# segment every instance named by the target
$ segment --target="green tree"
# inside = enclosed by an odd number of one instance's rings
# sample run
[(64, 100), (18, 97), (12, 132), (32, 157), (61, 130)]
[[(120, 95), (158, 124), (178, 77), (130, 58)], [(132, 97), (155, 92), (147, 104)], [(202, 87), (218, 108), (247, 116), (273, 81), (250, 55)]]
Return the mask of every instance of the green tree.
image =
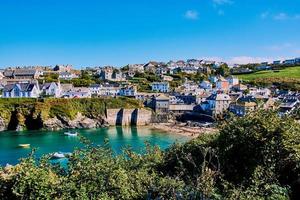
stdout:
[(219, 75), (225, 76), (225, 77), (230, 75), (230, 70), (227, 64), (221, 64), (223, 65), (219, 66), (220, 67), (216, 69), (216, 74), (221, 74)]

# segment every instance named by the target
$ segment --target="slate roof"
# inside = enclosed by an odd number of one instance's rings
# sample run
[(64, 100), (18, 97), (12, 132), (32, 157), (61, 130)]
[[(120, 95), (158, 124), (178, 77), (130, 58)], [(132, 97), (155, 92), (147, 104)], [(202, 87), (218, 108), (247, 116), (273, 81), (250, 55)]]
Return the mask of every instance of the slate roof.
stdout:
[(226, 94), (213, 94), (207, 98), (207, 100), (222, 101), (231, 100), (230, 96)]
[(15, 69), (13, 70), (5, 70), (3, 73), (4, 76), (7, 77), (22, 76), (30, 76), (34, 77), (37, 72), (37, 70), (35, 69)]
[(35, 84), (31, 83), (19, 83), (15, 84), (11, 84), (5, 85), (3, 91), (6, 92), (11, 92), (15, 86), (19, 87), (21, 91), (29, 92), (32, 91), (35, 86)]

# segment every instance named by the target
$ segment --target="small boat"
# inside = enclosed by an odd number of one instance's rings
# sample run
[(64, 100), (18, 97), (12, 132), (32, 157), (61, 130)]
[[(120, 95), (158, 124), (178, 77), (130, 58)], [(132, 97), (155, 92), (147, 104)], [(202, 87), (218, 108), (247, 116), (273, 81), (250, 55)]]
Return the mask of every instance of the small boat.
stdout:
[(29, 148), (30, 146), (30, 144), (19, 144), (18, 147), (23, 148)]
[(65, 132), (64, 134), (68, 136), (78, 136), (78, 133), (76, 132)]
[(60, 159), (65, 158), (65, 157), (64, 153), (60, 152), (55, 152), (57, 153), (53, 153), (51, 158), (54, 159)]

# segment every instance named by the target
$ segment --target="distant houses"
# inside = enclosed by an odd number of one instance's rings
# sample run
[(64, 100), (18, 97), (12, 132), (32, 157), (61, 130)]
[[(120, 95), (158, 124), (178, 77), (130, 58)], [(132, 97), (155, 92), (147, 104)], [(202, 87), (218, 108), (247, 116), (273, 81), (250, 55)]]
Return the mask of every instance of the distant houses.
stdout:
[[(281, 95), (275, 85), (271, 88), (261, 88), (249, 84), (245, 84), (234, 75), (226, 76), (221, 76), (218, 70), (225, 63), (206, 60), (189, 59), (183, 60), (164, 62), (151, 61), (145, 64), (132, 64), (119, 68), (111, 66), (98, 67), (86, 67), (85, 70), (76, 70), (70, 65), (56, 65), (54, 68), (50, 67), (22, 67), (8, 68), (0, 71), (0, 89), (2, 93), (2, 98), (73, 98), (124, 97), (133, 98), (142, 101), (144, 105), (151, 108), (159, 115), (169, 115), (173, 116), (188, 113), (213, 117), (220, 118), (229, 111), (238, 116), (244, 116), (253, 111), (259, 108), (266, 109), (272, 109), (278, 106), (280, 115), (287, 115), (296, 112), (300, 107), (300, 95), (290, 94)], [(265, 62), (243, 66), (244, 65), (233, 65), (230, 70), (231, 74), (248, 73), (260, 70), (278, 69), (282, 66), (292, 66), (300, 62), (300, 58), (296, 58), (283, 61), (277, 60), (269, 63)]]
[(250, 112), (251, 112), (257, 109), (258, 106), (257, 101), (253, 96), (244, 96), (240, 98), (235, 102), (230, 104), (229, 109), (229, 111), (239, 116), (244, 116)]
[(79, 78), (78, 77), (76, 74), (69, 72), (60, 72), (59, 75), (59, 79), (64, 80), (71, 80), (75, 78)]

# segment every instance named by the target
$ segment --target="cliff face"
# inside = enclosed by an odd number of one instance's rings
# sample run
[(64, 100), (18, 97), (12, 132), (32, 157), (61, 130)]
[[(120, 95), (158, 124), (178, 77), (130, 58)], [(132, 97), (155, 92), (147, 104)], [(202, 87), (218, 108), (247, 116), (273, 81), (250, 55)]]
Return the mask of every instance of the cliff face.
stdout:
[(12, 115), (10, 121), (7, 121), (0, 117), (0, 131), (11, 130), (19, 131), (28, 130), (36, 130), (40, 129), (49, 130), (70, 129), (83, 128), (95, 128), (106, 127), (109, 125), (108, 124), (104, 119), (100, 117), (96, 118), (91, 118), (84, 116), (80, 113), (77, 113), (76, 117), (73, 119), (71, 119), (67, 117), (58, 117), (48, 118), (44, 120), (40, 118), (36, 119), (34, 119), (30, 116), (23, 116), (22, 114), (18, 113), (16, 116)]
[(41, 129), (50, 130), (84, 128), (96, 128), (105, 127), (109, 125), (145, 125), (150, 123), (151, 117), (151, 111), (140, 109), (143, 106), (137, 100), (122, 98), (101, 99), (97, 98), (98, 99), (49, 99), (45, 100), (27, 99), (9, 99), (5, 100), (0, 98), (0, 131), (11, 130), (15, 130), (19, 131), (26, 130), (39, 130)]
[(98, 117), (97, 119), (87, 118), (89, 117), (84, 116), (80, 113), (78, 113), (75, 118), (75, 119), (72, 120), (68, 118), (64, 117), (58, 117), (50, 118), (43, 122), (43, 128), (49, 130), (67, 129), (84, 128), (94, 128), (107, 127), (108, 125), (106, 121), (102, 118)]

